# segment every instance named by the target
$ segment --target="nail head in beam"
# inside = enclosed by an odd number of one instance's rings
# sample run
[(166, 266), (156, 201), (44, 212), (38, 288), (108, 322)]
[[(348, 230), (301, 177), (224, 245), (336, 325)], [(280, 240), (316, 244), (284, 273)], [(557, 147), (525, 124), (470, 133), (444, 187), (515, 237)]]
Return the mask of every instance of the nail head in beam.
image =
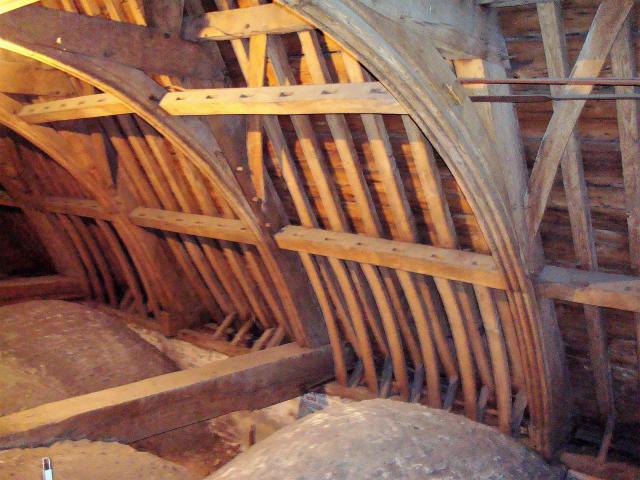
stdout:
[(17, 115), (26, 122), (35, 124), (65, 120), (70, 120), (100, 117), (114, 115), (132, 113), (131, 109), (114, 96), (106, 93), (89, 95), (26, 105), (19, 110)]
[(257, 239), (253, 233), (241, 220), (178, 212), (150, 208), (138, 207), (131, 212), (130, 217), (134, 224), (143, 227), (215, 239), (248, 244), (257, 244)]
[(198, 89), (179, 92), (171, 92), (164, 96), (159, 105), (171, 115), (205, 115), (250, 114), (284, 115), (358, 113), (399, 114), (406, 113), (404, 109), (386, 89), (379, 82), (366, 82), (368, 83), (348, 84), (304, 85), (242, 88)]

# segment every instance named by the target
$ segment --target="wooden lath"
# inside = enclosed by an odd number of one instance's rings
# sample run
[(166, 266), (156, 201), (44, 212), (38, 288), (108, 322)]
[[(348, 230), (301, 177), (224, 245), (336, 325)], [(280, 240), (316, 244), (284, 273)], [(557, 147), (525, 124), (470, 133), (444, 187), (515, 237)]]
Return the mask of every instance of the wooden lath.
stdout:
[[(177, 92), (169, 92), (160, 99), (160, 106), (171, 115), (283, 115), (337, 113), (384, 113), (395, 114), (404, 113), (404, 110), (379, 82), (369, 82), (364, 84), (303, 85), (296, 86), (273, 87), (193, 89)], [(37, 103), (24, 106), (17, 114), (28, 123), (38, 123), (91, 118), (131, 113), (131, 109), (111, 94), (98, 94)]]

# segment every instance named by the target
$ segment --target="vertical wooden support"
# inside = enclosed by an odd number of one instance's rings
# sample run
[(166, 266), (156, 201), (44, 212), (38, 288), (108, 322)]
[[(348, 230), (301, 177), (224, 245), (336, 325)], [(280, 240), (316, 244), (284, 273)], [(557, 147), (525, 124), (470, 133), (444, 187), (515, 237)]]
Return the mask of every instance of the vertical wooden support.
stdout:
[[(617, 117), (623, 173), (625, 200), (627, 215), (631, 269), (635, 274), (640, 276), (640, 129), (638, 121), (639, 108), (636, 101), (618, 100), (616, 104), (617, 108)], [(631, 30), (631, 20), (627, 19), (613, 45), (611, 53), (611, 66), (613, 75), (625, 78), (632, 78), (637, 76), (637, 68), (635, 58), (636, 53)], [(638, 384), (640, 388), (640, 314), (634, 314), (636, 329)], [(617, 94), (637, 93), (635, 87), (614, 87)]]
[[(580, 143), (575, 129), (570, 135), (561, 160), (561, 167), (577, 263), (579, 267), (588, 270), (598, 270), (597, 256), (591, 221), (590, 204), (584, 174)], [(614, 410), (613, 391), (605, 327), (602, 312), (598, 307), (584, 306), (584, 311), (589, 339), (591, 364), (595, 381), (597, 402), (602, 420), (607, 418)], [(569, 75), (570, 69), (560, 3), (556, 2), (537, 4), (538, 12), (547, 63), (548, 73), (550, 77), (563, 77)], [(551, 94), (561, 94), (562, 88), (558, 86), (551, 86)], [(557, 102), (553, 109), (559, 108)]]

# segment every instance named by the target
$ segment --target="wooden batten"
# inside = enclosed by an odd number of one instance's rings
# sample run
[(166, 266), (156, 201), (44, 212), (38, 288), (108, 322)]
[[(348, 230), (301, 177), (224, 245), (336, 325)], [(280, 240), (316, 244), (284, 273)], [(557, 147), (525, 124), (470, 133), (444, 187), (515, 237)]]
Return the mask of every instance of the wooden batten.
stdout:
[(482, 285), (498, 289), (506, 288), (491, 256), (457, 250), (453, 250), (411, 243), (367, 237), (363, 235), (333, 232), (327, 230), (288, 226), (274, 236), (279, 246), (286, 249), (393, 268), (428, 275)]
[(255, 244), (257, 240), (254, 234), (239, 220), (209, 217), (202, 215), (174, 212), (164, 210), (138, 207), (129, 215), (133, 222), (140, 226), (167, 231), (242, 243)]
[(109, 94), (97, 94), (85, 96), (69, 98), (55, 101), (38, 103), (24, 106), (17, 114), (21, 118), (29, 123), (43, 123), (56, 121), (81, 119), (131, 113), (131, 109), (114, 96)]
[(213, 89), (193, 90), (169, 93), (160, 101), (160, 106), (173, 115), (208, 115), (243, 114), (286, 115), (336, 113), (383, 113), (394, 114), (403, 113), (404, 110), (379, 82), (370, 82), (365, 84), (297, 85), (299, 86)]

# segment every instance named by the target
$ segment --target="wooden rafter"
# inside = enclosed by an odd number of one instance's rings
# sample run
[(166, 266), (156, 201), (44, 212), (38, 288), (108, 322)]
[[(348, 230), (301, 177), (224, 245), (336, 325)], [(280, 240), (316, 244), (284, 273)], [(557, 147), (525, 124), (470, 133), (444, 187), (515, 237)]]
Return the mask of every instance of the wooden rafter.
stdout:
[[(572, 232), (572, 237), (578, 265), (585, 270), (598, 270), (598, 265), (596, 249), (591, 219), (590, 205), (584, 173), (580, 142), (575, 129), (570, 135), (560, 161)], [(596, 393), (601, 416), (606, 419), (614, 410), (613, 388), (609, 360), (605, 326), (602, 312), (597, 308), (585, 306), (584, 311), (590, 343), (590, 354), (596, 387)], [(570, 69), (560, 4), (554, 3), (542, 3), (537, 6), (549, 75), (556, 77), (568, 75)], [(551, 93), (561, 93), (561, 86), (551, 86)], [(556, 104), (553, 109), (561, 108)]]
[[(571, 137), (578, 118), (586, 102), (585, 100), (559, 103), (550, 121), (537, 154), (529, 182), (529, 197), (527, 217), (529, 238), (534, 238), (538, 232), (557, 170), (566, 146)], [(579, 56), (571, 72), (571, 77), (593, 77), (599, 75), (613, 43), (633, 4), (633, 0), (604, 0), (599, 7)], [(562, 93), (571, 94), (589, 94), (593, 89), (593, 85), (569, 85), (562, 88)]]
[[(384, 79), (384, 84), (429, 137), (455, 177), (471, 206), (489, 247), (508, 284), (507, 295), (523, 356), (530, 420), (534, 424), (532, 440), (536, 447), (550, 455), (561, 434), (556, 425), (562, 424), (561, 416), (567, 413), (564, 408), (563, 354), (560, 348), (559, 332), (548, 329), (539, 312), (532, 282), (527, 275), (511, 216), (502, 192), (497, 191), (495, 182), (486, 180), (502, 178), (504, 170), (490, 168), (492, 160), (498, 155), (477, 113), (471, 106), (447, 63), (431, 44), (426, 43), (417, 48), (407, 39), (402, 23), (375, 12), (379, 2), (370, 2), (367, 8), (361, 8), (360, 3), (343, 0), (280, 0), (337, 40), (357, 57), (377, 78)], [(418, 2), (406, 2), (408, 10)]]
[[(622, 161), (625, 201), (626, 205), (631, 269), (636, 275), (640, 273), (640, 127), (638, 119), (639, 110), (637, 102), (623, 101), (616, 102), (618, 128)], [(631, 20), (627, 19), (613, 45), (611, 52), (611, 67), (614, 75), (637, 76), (637, 68), (635, 58), (636, 53), (631, 30)], [(638, 381), (640, 386), (640, 314), (636, 313), (634, 317), (636, 326)], [(616, 93), (620, 94), (635, 93), (635, 88), (627, 86), (615, 86)]]

